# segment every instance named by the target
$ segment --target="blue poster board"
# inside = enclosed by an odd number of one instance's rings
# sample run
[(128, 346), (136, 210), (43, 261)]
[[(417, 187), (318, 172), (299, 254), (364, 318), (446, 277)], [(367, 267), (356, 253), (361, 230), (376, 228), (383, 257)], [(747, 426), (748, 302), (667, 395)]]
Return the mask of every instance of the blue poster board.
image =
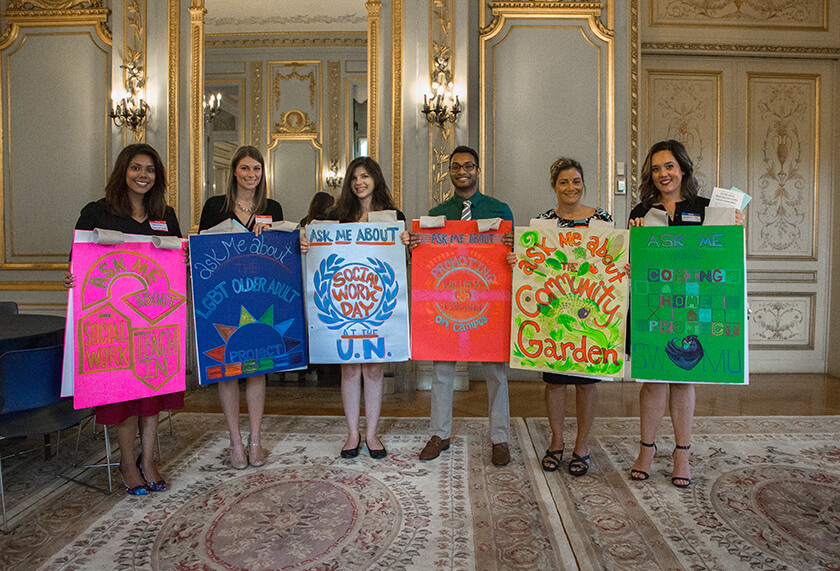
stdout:
[(314, 341), (309, 347), (311, 363), (346, 363), (391, 362), (408, 360), (410, 356), (406, 262), (406, 250), (399, 237), (404, 228), (404, 221), (384, 223), (320, 224), (306, 226), (310, 248), (306, 262), (306, 294), (309, 337)]
[(190, 236), (190, 259), (199, 379), (202, 384), (280, 371), (307, 368), (307, 344), (303, 304), (301, 259), (298, 232), (265, 231), (258, 237), (251, 233), (211, 234)]

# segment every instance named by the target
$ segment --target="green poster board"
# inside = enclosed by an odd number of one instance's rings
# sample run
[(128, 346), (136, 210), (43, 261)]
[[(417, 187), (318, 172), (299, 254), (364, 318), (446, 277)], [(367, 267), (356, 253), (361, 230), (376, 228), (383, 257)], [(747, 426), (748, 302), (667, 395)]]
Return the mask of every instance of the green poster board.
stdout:
[(515, 232), (512, 311), (510, 364), (511, 368), (607, 378), (623, 376), (625, 361), (625, 329), (629, 281), (625, 269), (629, 234), (628, 230), (543, 227), (516, 227)]
[(677, 227), (639, 227), (631, 229), (632, 296), (630, 321), (632, 350), (631, 373), (635, 379), (675, 382), (734, 384), (748, 384), (748, 339), (746, 325), (746, 296), (744, 230), (743, 226), (681, 226)]

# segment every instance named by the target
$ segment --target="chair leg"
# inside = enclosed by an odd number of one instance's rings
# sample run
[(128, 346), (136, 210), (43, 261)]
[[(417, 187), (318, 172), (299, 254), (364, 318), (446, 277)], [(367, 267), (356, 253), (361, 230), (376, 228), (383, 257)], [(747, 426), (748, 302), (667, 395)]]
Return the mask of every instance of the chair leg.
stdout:
[(106, 467), (108, 479), (109, 493), (113, 492), (111, 469), (111, 449), (110, 442), (108, 436), (107, 425), (103, 425), (104, 429), (104, 434), (106, 454)]
[(3, 532), (8, 534), (7, 522), (7, 518), (5, 502), (5, 496), (3, 480), (2, 475), (2, 457), (0, 457), (0, 503), (2, 503), (3, 521)]

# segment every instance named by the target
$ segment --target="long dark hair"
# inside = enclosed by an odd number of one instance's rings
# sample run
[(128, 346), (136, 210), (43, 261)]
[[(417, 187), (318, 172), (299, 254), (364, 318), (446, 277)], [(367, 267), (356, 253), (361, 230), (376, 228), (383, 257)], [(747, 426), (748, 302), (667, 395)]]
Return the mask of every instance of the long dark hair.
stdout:
[(374, 187), (371, 200), (371, 210), (376, 211), (396, 209), (380, 166), (371, 157), (357, 157), (348, 165), (344, 177), (341, 192), (329, 217), (344, 222), (357, 222), (362, 214), (361, 204), (353, 192), (351, 186), (351, 179), (354, 172), (358, 167), (363, 167), (374, 180)]
[(662, 151), (670, 151), (675, 158), (683, 174), (681, 185), (681, 199), (686, 200), (692, 200), (697, 196), (699, 189), (699, 184), (693, 172), (693, 163), (684, 145), (676, 140), (670, 139), (655, 143), (648, 152), (642, 168), (640, 186), (640, 200), (648, 208), (660, 199), (660, 194), (653, 181), (651, 164), (653, 155)]
[(145, 155), (151, 158), (155, 171), (155, 181), (153, 186), (143, 197), (143, 206), (147, 217), (154, 220), (163, 220), (166, 212), (166, 172), (162, 161), (156, 150), (148, 144), (141, 143), (127, 146), (120, 152), (105, 188), (105, 200), (106, 208), (112, 213), (120, 217), (130, 218), (134, 214), (129, 196), (129, 189), (126, 181), (128, 168), (133, 158), (138, 155)]
[(312, 198), (307, 215), (302, 223), (304, 225), (309, 224), (312, 220), (319, 219), (324, 220), (328, 218), (329, 212), (335, 201), (335, 199), (329, 194), (325, 192), (317, 192)]
[(267, 192), (265, 162), (262, 154), (256, 147), (248, 145), (239, 147), (234, 154), (231, 163), (230, 174), (225, 197), (225, 208), (226, 212), (233, 212), (235, 207), (237, 186), (236, 169), (240, 161), (246, 157), (248, 157), (258, 161), (261, 167), (261, 179), (255, 191), (254, 200), (254, 206), (253, 215), (262, 214), (267, 209)]

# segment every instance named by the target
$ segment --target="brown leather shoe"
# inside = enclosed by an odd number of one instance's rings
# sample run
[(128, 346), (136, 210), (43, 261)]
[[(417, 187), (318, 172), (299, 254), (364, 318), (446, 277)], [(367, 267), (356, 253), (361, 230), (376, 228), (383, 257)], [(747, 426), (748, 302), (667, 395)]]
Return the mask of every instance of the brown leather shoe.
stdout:
[(493, 444), (492, 449), (492, 463), (496, 466), (504, 466), (510, 464), (510, 455), (508, 443), (501, 443)]
[(437, 436), (433, 436), (427, 443), (419, 455), (419, 459), (426, 461), (432, 460), (438, 457), (442, 451), (450, 449), (450, 439), (448, 438), (444, 440)]

